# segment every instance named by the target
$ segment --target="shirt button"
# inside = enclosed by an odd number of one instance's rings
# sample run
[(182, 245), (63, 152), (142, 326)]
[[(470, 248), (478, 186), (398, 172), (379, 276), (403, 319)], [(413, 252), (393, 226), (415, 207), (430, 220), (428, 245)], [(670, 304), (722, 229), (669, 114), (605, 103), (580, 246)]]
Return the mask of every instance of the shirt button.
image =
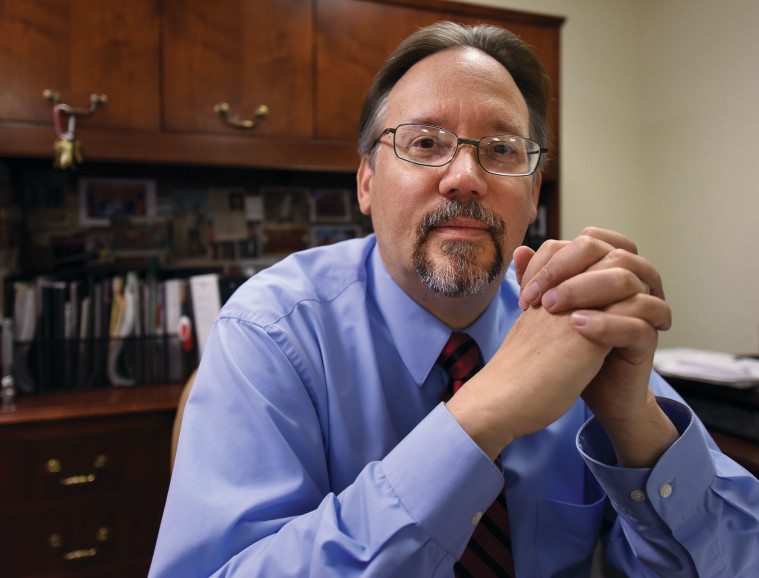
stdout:
[(630, 496), (634, 501), (641, 502), (645, 500), (646, 499), (646, 495), (643, 491), (639, 490), (635, 490), (631, 492)]
[(483, 515), (483, 511), (477, 511), (472, 517), (470, 521), (473, 526), (476, 526), (480, 521)]
[(660, 488), (659, 493), (662, 498), (668, 498), (672, 493), (673, 489), (671, 485), (667, 483)]

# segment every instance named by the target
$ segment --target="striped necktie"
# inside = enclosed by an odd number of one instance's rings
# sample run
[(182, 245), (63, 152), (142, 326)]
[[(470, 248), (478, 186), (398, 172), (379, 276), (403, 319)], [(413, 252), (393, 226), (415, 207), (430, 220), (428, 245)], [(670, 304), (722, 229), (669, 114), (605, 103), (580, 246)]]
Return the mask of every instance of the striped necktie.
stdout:
[[(509, 578), (515, 577), (505, 497), (501, 491), (494, 502), (482, 516), (461, 558), (454, 566), (454, 571), (457, 578)], [(444, 397), (444, 401), (450, 398), (462, 385), (482, 368), (483, 364), (479, 348), (474, 340), (466, 334), (454, 331), (439, 356), (438, 363), (447, 371), (449, 378), (448, 386)]]

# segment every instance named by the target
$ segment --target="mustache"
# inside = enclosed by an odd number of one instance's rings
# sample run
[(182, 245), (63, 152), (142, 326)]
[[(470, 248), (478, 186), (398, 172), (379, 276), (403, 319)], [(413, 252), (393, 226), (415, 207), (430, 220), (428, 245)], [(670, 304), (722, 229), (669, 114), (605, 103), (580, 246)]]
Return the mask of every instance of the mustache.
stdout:
[(505, 222), (495, 214), (482, 206), (479, 202), (472, 200), (463, 201), (456, 199), (447, 199), (442, 204), (425, 215), (419, 225), (418, 232), (418, 239), (423, 242), (429, 234), (431, 230), (445, 222), (458, 217), (466, 217), (477, 221), (484, 225), (494, 238), (498, 238), (502, 236), (505, 230)]

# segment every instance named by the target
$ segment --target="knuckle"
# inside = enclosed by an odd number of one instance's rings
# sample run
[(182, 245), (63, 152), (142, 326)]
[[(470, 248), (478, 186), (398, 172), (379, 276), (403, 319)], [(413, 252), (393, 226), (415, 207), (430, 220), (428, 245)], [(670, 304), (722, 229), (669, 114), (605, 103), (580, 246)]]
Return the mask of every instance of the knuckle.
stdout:
[(628, 251), (624, 249), (620, 248), (615, 248), (607, 254), (606, 259), (619, 266), (630, 263), (632, 259), (632, 254)]
[(638, 292), (641, 288), (641, 281), (633, 272), (625, 268), (617, 267), (612, 270), (613, 274), (613, 282), (617, 290), (621, 293), (631, 293)]
[(580, 250), (585, 251), (592, 248), (597, 244), (597, 240), (591, 236), (583, 234), (575, 238), (575, 243), (579, 246)]
[(635, 341), (648, 341), (655, 337), (656, 331), (652, 325), (642, 319), (636, 319), (633, 325), (633, 334)]
[(591, 237), (596, 236), (599, 234), (600, 230), (598, 227), (592, 226), (587, 226), (582, 229), (580, 236), (587, 236)]
[(552, 254), (558, 251), (563, 246), (565, 242), (563, 241), (552, 239), (550, 239), (543, 242), (539, 250), (545, 250)]
[(549, 261), (543, 265), (541, 269), (537, 272), (533, 278), (533, 281), (536, 281), (541, 289), (541, 290), (545, 291), (553, 285), (554, 271), (554, 265)]
[(577, 305), (577, 289), (572, 279), (570, 279), (559, 284), (556, 288), (556, 307), (561, 308), (568, 306)]

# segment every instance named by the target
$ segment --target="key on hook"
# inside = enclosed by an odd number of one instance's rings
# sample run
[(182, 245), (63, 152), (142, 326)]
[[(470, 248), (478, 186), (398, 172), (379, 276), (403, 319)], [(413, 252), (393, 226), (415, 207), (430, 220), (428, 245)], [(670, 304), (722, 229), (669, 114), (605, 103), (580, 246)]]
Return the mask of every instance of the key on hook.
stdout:
[(56, 104), (54, 107), (54, 123), (59, 137), (54, 146), (54, 167), (61, 169), (71, 168), (83, 162), (83, 158), (81, 154), (80, 143), (75, 139), (76, 121), (76, 114), (69, 114), (67, 121), (67, 129), (64, 133), (62, 130), (62, 115), (64, 111), (63, 105)]

